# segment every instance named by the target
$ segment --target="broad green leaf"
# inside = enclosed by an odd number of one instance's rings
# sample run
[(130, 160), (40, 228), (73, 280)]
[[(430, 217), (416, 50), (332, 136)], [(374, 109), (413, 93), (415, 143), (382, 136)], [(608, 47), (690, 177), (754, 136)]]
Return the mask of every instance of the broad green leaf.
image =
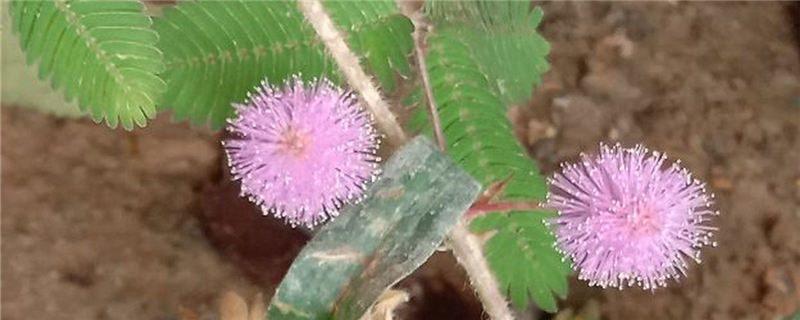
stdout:
[(479, 184), (443, 154), (427, 139), (421, 137), (413, 140), (397, 152), (385, 165), (382, 173), (374, 184), (367, 190), (365, 199), (360, 203), (347, 207), (340, 216), (323, 227), (298, 256), (277, 291), (269, 308), (269, 319), (358, 319), (384, 290), (415, 270), (435, 251), (446, 235), (476, 198), (480, 188)]
[(156, 75), (164, 70), (163, 59), (160, 51), (154, 47), (159, 37), (150, 27), (151, 21), (145, 14), (141, 3), (134, 1), (12, 1), (9, 5), (9, 12), (14, 20), (12, 28), (18, 36), (28, 64), (39, 62), (39, 79), (49, 78), (53, 89), (64, 88), (66, 100), (71, 101), (76, 98), (81, 111), (87, 113), (97, 122), (104, 120), (112, 129), (119, 124), (129, 130), (136, 126), (145, 126), (147, 121), (155, 116), (155, 107), (160, 101), (162, 93), (166, 90), (166, 83)]

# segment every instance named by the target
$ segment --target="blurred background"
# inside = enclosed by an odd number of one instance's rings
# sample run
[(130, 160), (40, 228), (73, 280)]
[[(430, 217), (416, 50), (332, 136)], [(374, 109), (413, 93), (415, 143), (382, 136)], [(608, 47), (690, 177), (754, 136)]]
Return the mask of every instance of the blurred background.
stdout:
[[(575, 280), (558, 319), (777, 319), (800, 308), (800, 4), (796, 2), (557, 2), (540, 3), (546, 14), (540, 30), (552, 46), (551, 67), (529, 104), (511, 107), (509, 114), (518, 138), (548, 175), (563, 161), (574, 159), (582, 152), (595, 152), (599, 142), (641, 143), (679, 159), (716, 194), (719, 211), (717, 247), (704, 249), (702, 265), (692, 265), (686, 280), (659, 291), (590, 289)], [(219, 294), (231, 289), (248, 298), (261, 291), (269, 296), (286, 266), (305, 240), (305, 235), (280, 227), (252, 210), (220, 172), (219, 135), (205, 128), (174, 122), (163, 113), (145, 129), (125, 133), (77, 116), (76, 105), (68, 104), (36, 78), (36, 66), (25, 66), (16, 38), (10, 31), (7, 13), (3, 11), (2, 44), (2, 231), (2, 319), (181, 319), (179, 307), (193, 310), (204, 319), (215, 319)], [(439, 254), (400, 286), (412, 294), (412, 301), (399, 311), (402, 319), (480, 319), (481, 313), (461, 272), (447, 254)], [(550, 319), (555, 316), (526, 309), (519, 319)]]

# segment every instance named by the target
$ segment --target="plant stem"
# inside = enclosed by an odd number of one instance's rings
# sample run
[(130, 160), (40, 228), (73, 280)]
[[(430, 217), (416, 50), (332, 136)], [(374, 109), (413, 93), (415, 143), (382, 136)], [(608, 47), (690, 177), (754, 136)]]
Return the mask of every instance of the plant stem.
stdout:
[[(490, 269), (482, 250), (482, 244), (475, 235), (471, 233), (467, 225), (469, 220), (460, 219), (449, 233), (446, 243), (451, 249), (458, 262), (465, 270), (486, 312), (492, 320), (514, 320), (513, 315), (503, 294), (499, 289), (499, 284)], [(446, 152), (446, 143), (438, 113), (438, 108), (433, 94), (425, 59), (426, 35), (430, 25), (425, 19), (423, 13), (417, 8), (413, 8), (408, 2), (397, 1), (399, 7), (403, 13), (411, 20), (415, 27), (414, 36), (415, 53), (417, 65), (426, 96), (430, 119), (434, 130), (434, 136), (442, 152)]]
[(434, 137), (441, 150), (445, 152), (447, 148), (446, 142), (438, 112), (438, 107), (435, 101), (425, 59), (426, 55), (426, 38), (430, 25), (424, 18), (420, 11), (412, 11), (404, 12), (410, 19), (415, 27), (413, 35), (415, 48), (415, 56), (419, 74), (424, 91), (428, 108), (428, 112), (433, 129)]
[(485, 311), (492, 320), (513, 320), (514, 318), (504, 295), (500, 292), (498, 283), (490, 270), (482, 251), (482, 245), (475, 235), (470, 232), (464, 220), (462, 218), (450, 232), (446, 241), (448, 247), (450, 247), (457, 260), (462, 266), (470, 278), (471, 284), (476, 291)]
[(469, 208), (465, 216), (469, 220), (484, 214), (493, 213), (515, 211), (529, 211), (542, 209), (539, 202), (527, 202), (521, 201), (519, 202), (500, 202), (482, 203), (476, 202)]
[(306, 19), (312, 26), (341, 70), (351, 88), (358, 93), (363, 102), (375, 118), (378, 126), (385, 133), (387, 142), (392, 146), (397, 147), (403, 145), (408, 139), (398, 123), (394, 114), (390, 111), (389, 106), (382, 98), (376, 86), (360, 66), (358, 58), (349, 48), (330, 17), (324, 10), (322, 3), (317, 0), (300, 0), (298, 4)]
[[(360, 96), (377, 120), (378, 124), (386, 134), (389, 142), (395, 146), (400, 146), (408, 139), (388, 107), (388, 103), (382, 99), (376, 87), (360, 66), (358, 58), (349, 48), (331, 19), (325, 11), (319, 0), (299, 0), (298, 4), (305, 17), (312, 26), (334, 59), (350, 85)], [(475, 235), (471, 234), (462, 218), (450, 232), (446, 241), (459, 262), (467, 273), (486, 311), (493, 320), (511, 320), (513, 317), (504, 296), (500, 291), (496, 280), (490, 270), (482, 251), (481, 244)], [(434, 127), (439, 126), (439, 136), (436, 140), (444, 151), (444, 138), (441, 134), (441, 125), (437, 114)], [(435, 111), (436, 106), (428, 84), (426, 88), (426, 95), (429, 100), (428, 106)], [(425, 72), (420, 75), (426, 78), (422, 81), (429, 83), (427, 72), (423, 61), (421, 65)], [(417, 59), (425, 60), (423, 55), (418, 54)], [(422, 49), (417, 48), (417, 53)]]

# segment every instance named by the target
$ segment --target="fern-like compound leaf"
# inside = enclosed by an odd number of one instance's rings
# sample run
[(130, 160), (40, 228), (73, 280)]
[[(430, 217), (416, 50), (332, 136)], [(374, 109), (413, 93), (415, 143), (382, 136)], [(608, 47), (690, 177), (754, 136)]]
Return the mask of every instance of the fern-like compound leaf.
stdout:
[(44, 113), (60, 117), (76, 118), (83, 115), (76, 103), (67, 103), (62, 93), (51, 90), (49, 82), (38, 79), (38, 71), (36, 66), (26, 64), (24, 55), (19, 46), (18, 39), (12, 32), (12, 21), (8, 12), (9, 2), (0, 3), (0, 19), (1, 23), (0, 28), (0, 75), (3, 80), (0, 90), (3, 107), (13, 106), (33, 108)]
[(149, 118), (153, 118), (161, 96), (166, 88), (166, 83), (156, 75), (164, 70), (162, 53), (154, 46), (159, 36), (150, 28), (151, 20), (145, 14), (141, 3), (133, 1), (59, 1), (13, 1), (8, 8), (13, 19), (13, 31), (19, 35), (21, 47), (26, 54), (26, 61), (30, 64), (39, 61), (39, 79), (50, 77), (52, 88), (64, 88), (67, 102), (77, 98), (79, 107), (90, 114), (93, 120), (98, 122), (104, 119), (111, 128), (120, 124), (129, 131), (135, 125), (144, 126)]
[[(233, 113), (230, 103), (245, 101), (247, 92), (266, 78), (270, 83), (281, 83), (290, 76), (298, 74), (305, 80), (326, 77), (338, 84), (340, 78), (336, 65), (326, 54), (324, 46), (295, 3), (290, 1), (202, 1), (198, 2), (183, 2), (173, 8), (165, 9), (163, 17), (155, 19), (154, 27), (163, 38), (159, 45), (165, 55), (167, 66), (164, 76), (169, 85), (163, 106), (172, 109), (177, 120), (190, 119), (194, 124), (210, 123), (212, 128), (220, 128)], [(396, 85), (396, 77), (409, 75), (409, 65), (406, 57), (412, 49), (411, 34), (413, 26), (398, 10), (395, 4), (389, 1), (325, 2), (326, 8), (340, 29), (345, 32), (350, 46), (362, 59), (362, 65), (378, 79), (385, 92), (391, 92)]]
[(415, 270), (433, 254), (448, 232), (458, 221), (480, 191), (480, 187), (476, 181), (438, 150), (434, 144), (422, 136), (410, 141), (393, 155), (384, 165), (384, 170), (365, 192), (364, 201), (344, 208), (340, 216), (320, 229), (295, 260), (272, 299), (267, 316), (272, 320), (374, 319), (383, 317), (362, 316), (386, 289)]
[[(499, 200), (512, 200), (543, 201), (546, 195), (546, 182), (536, 165), (526, 154), (524, 148), (514, 139), (511, 126), (506, 116), (507, 106), (528, 99), (535, 84), (539, 83), (541, 74), (547, 69), (546, 57), (550, 46), (535, 32), (543, 12), (538, 8), (531, 10), (527, 2), (503, 1), (467, 2), (427, 2), (427, 12), (436, 27), (428, 40), (427, 62), (432, 85), (448, 147), (448, 154), (485, 186), (511, 177)], [(472, 222), (473, 232), (493, 232), (486, 245), (487, 258), (501, 285), (517, 308), (526, 308), (531, 298), (541, 309), (556, 311), (555, 295), (563, 297), (567, 294), (567, 276), (571, 271), (561, 254), (553, 247), (555, 239), (543, 221), (554, 216), (552, 212), (517, 211), (518, 212), (492, 213)], [(412, 120), (411, 128), (430, 134), (426, 111), (421, 109)]]
[(536, 29), (542, 20), (544, 12), (539, 7), (531, 8), (530, 3), (522, 1), (447, 1), (439, 2), (433, 1), (427, 4), (427, 12), (438, 26), (454, 30), (465, 43), (491, 81), (494, 91), (499, 92), (505, 104), (515, 104), (530, 98), (534, 85), (540, 83), (540, 76), (550, 68), (545, 56), (551, 48), (546, 40), (537, 33)]

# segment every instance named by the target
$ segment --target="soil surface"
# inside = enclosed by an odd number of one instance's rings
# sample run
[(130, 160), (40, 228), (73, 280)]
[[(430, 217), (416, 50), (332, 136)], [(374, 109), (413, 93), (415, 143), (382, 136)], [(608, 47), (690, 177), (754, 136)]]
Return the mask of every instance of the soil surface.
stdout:
[(26, 109), (3, 107), (2, 112), (2, 304), (2, 320), (37, 319), (176, 319), (180, 306), (202, 311), (216, 309), (215, 299), (225, 290), (235, 290), (245, 295), (252, 295), (256, 290), (237, 268), (222, 260), (207, 240), (192, 213), (196, 197), (193, 186), (201, 182), (216, 159), (214, 135), (160, 118), (136, 134), (136, 138), (121, 130), (114, 131), (86, 120), (63, 120), (41, 115)]
[(584, 283), (577, 283), (569, 303), (578, 303), (583, 294), (599, 297), (603, 316), (609, 319), (768, 319), (800, 309), (800, 132), (800, 58), (791, 19), (797, 13), (796, 4), (751, 2), (699, 3), (622, 3), (557, 2), (544, 5), (546, 15), (542, 31), (552, 45), (551, 69), (530, 105), (514, 111), (519, 137), (529, 145), (532, 154), (549, 173), (561, 161), (575, 159), (581, 151), (594, 152), (600, 142), (620, 142), (625, 145), (643, 144), (678, 159), (699, 178), (708, 182), (722, 215), (717, 219), (719, 247), (704, 249), (702, 265), (693, 264), (686, 279), (663, 290), (582, 290)]
[[(791, 19), (800, 10), (792, 2), (776, 3), (635, 3), (554, 2), (542, 4), (546, 14), (541, 33), (552, 43), (551, 68), (531, 103), (509, 110), (518, 136), (548, 175), (562, 161), (574, 160), (581, 152), (595, 152), (599, 142), (642, 143), (678, 159), (714, 191), (719, 209), (717, 247), (703, 250), (703, 264), (691, 264), (687, 278), (658, 291), (591, 289), (576, 281), (564, 308), (579, 308), (591, 300), (598, 301), (603, 319), (772, 319), (800, 308), (800, 57)], [(251, 244), (271, 237), (253, 231), (254, 220), (216, 219), (212, 213), (241, 205), (214, 197), (231, 193), (232, 186), (220, 182), (217, 138), (212, 132), (171, 122), (166, 114), (133, 135), (84, 120), (61, 120), (26, 109), (3, 106), (0, 133), (2, 147), (2, 319), (178, 319), (179, 306), (189, 308), (212, 320), (218, 295), (232, 289), (249, 298), (257, 291), (270, 292), (288, 258), (284, 253)], [(475, 318), (479, 311), (470, 299), (468, 286), (448, 255), (437, 255), (427, 267), (402, 284), (412, 295), (411, 308), (404, 311), (406, 318), (434, 319)], [(275, 267), (261, 278), (245, 277), (246, 272), (264, 263)], [(304, 235), (286, 231), (284, 240), (303, 241)], [(237, 245), (232, 239), (248, 239), (248, 245)], [(273, 257), (254, 263), (250, 256)], [(536, 317), (537, 313), (528, 312), (521, 319)]]

